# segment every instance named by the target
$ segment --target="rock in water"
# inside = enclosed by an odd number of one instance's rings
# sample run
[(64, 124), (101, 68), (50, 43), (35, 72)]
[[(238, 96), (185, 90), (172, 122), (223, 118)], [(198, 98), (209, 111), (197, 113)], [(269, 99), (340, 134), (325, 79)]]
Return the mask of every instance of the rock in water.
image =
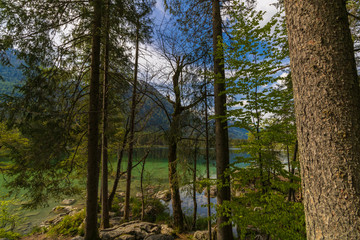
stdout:
[(136, 237), (133, 239), (138, 240), (143, 239), (148, 236), (151, 235), (159, 234), (161, 232), (161, 228), (159, 225), (151, 223), (145, 222), (136, 221), (132, 221), (132, 222), (125, 223), (115, 227), (106, 229), (100, 231), (100, 236), (102, 240), (107, 240), (122, 239), (124, 238), (119, 238), (120, 236), (129, 235)]
[(171, 192), (168, 190), (163, 190), (165, 191), (160, 191), (154, 196), (157, 198), (162, 200), (166, 202), (171, 200)]
[(74, 199), (65, 199), (60, 203), (63, 205), (72, 205), (77, 201)]
[[(193, 239), (196, 240), (207, 240), (209, 239), (209, 235), (207, 230), (203, 231), (196, 231), (194, 234)], [(212, 229), (212, 239), (216, 240), (216, 229)]]
[(175, 235), (175, 232), (173, 228), (171, 228), (166, 224), (162, 224), (161, 227), (161, 234), (168, 235)]

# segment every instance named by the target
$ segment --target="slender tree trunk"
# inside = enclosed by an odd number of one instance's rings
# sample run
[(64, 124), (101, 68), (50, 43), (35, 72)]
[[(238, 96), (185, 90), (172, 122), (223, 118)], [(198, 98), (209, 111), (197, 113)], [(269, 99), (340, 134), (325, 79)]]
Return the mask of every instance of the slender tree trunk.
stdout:
[(194, 154), (193, 179), (193, 223), (192, 230), (196, 230), (197, 211), (196, 191), (196, 185), (197, 161), (198, 145), (198, 141), (196, 138), (195, 143), (194, 150)]
[(108, 75), (109, 67), (109, 15), (110, 1), (108, 0), (106, 6), (106, 11), (105, 9), (106, 14), (105, 21), (105, 43), (104, 64), (104, 68), (103, 91), (103, 112), (102, 119), (103, 123), (102, 136), (102, 177), (101, 208), (101, 222), (100, 229), (110, 228), (109, 217), (108, 192), (108, 151), (107, 136), (108, 114), (108, 84), (109, 78), (108, 80), (109, 74)]
[[(210, 183), (210, 172), (209, 153), (209, 136), (208, 117), (208, 112), (207, 93), (207, 85), (205, 85), (205, 143), (206, 147), (205, 151), (206, 165), (206, 173), (207, 179)], [(210, 189), (210, 185), (207, 185), (207, 190), (206, 188), (207, 194), (207, 206), (208, 226), (208, 236), (209, 240), (213, 239), (212, 238), (212, 235), (211, 230), (212, 232), (211, 225), (211, 212)], [(206, 74), (207, 74), (206, 65), (205, 67), (205, 83), (207, 83)]]
[[(218, 47), (218, 42), (222, 43), (222, 23), (220, 9), (220, 4), (219, 0), (212, 0), (213, 30), (214, 67), (215, 80), (214, 85), (214, 91), (215, 113), (216, 116), (215, 123), (216, 158), (217, 178), (220, 182), (222, 188), (218, 188), (217, 199), (217, 204), (221, 205), (226, 201), (230, 201), (231, 194), (230, 189), (230, 177), (225, 175), (226, 170), (229, 168), (229, 153), (228, 138), (227, 121), (222, 118), (226, 116), (226, 94), (223, 94), (225, 87), (225, 73), (223, 63), (224, 57), (222, 49)], [(217, 228), (218, 226), (217, 237), (218, 240), (233, 240), (232, 227), (230, 224), (224, 226), (222, 225), (229, 221), (229, 217), (225, 215), (217, 217)]]
[(129, 131), (127, 127), (125, 132), (123, 141), (119, 155), (117, 161), (117, 167), (115, 179), (114, 181), (112, 190), (109, 196), (109, 206), (112, 206), (112, 203), (116, 193), (117, 188), (121, 175), (121, 165), (123, 156), (127, 142), (127, 138)]
[(289, 145), (286, 145), (286, 150), (287, 158), (288, 172), (291, 173), (291, 167), (290, 158)]
[(285, 4), (294, 91), (295, 108), (302, 180), (304, 195), (304, 202), (308, 239), (360, 239), (360, 103), (359, 82), (354, 58), (353, 45), (349, 28), (347, 12), (344, 0), (303, 0), (299, 1), (285, 0)]
[(169, 170), (169, 181), (171, 193), (172, 204), (173, 212), (174, 226), (178, 228), (181, 233), (184, 229), (183, 214), (182, 212), (179, 185), (179, 178), (177, 172), (177, 140), (179, 129), (180, 119), (180, 115), (176, 109), (173, 115), (172, 121), (170, 125), (169, 154), (168, 152)]
[[(290, 174), (291, 173), (290, 183), (291, 185), (294, 181), (295, 170), (294, 166), (297, 158), (298, 146), (298, 142), (296, 139), (294, 150), (292, 161), (292, 165)], [(291, 187), (290, 187), (289, 191), (288, 200), (289, 201), (293, 200), (294, 201), (296, 200), (295, 195), (295, 189)]]
[[(260, 143), (261, 136), (260, 138), (260, 115), (258, 103), (258, 84), (256, 84), (255, 91), (255, 106), (256, 122), (255, 126), (256, 130), (256, 139), (259, 145)], [(261, 190), (264, 195), (266, 191), (265, 186), (264, 167), (264, 162), (262, 156), (262, 146), (260, 145), (258, 149), (258, 156), (259, 168), (260, 178)], [(255, 64), (257, 63), (257, 59), (255, 54)]]
[(135, 59), (134, 80), (133, 86), (132, 101), (131, 111), (130, 122), (130, 128), (129, 145), (128, 158), (127, 177), (126, 186), (125, 203), (124, 218), (125, 220), (129, 220), (130, 197), (131, 185), (131, 175), (132, 171), (133, 153), (134, 139), (135, 127), (135, 119), (137, 92), (137, 81), (138, 67), (139, 45), (139, 21), (137, 21), (136, 38)]
[(180, 130), (180, 117), (182, 112), (180, 90), (179, 81), (182, 70), (180, 60), (177, 63), (177, 68), (172, 79), (175, 97), (175, 101), (173, 104), (174, 111), (172, 115), (172, 119), (170, 123), (170, 129), (168, 142), (169, 144), (168, 150), (169, 172), (169, 183), (171, 192), (171, 196), (173, 211), (174, 226), (179, 229), (180, 233), (184, 231), (184, 222), (182, 210), (181, 206), (181, 202), (179, 186), (179, 178), (177, 172), (177, 148)]
[(98, 234), (97, 217), (97, 205), (98, 189), (99, 161), (98, 147), (99, 137), (99, 99), (99, 89), (100, 85), (99, 81), (100, 71), (100, 58), (101, 36), (101, 25), (102, 0), (95, 0), (91, 2), (92, 3), (94, 10), (92, 36), (92, 49), (91, 68), (90, 91), (89, 121), (88, 128), (88, 151), (87, 174), (87, 187), (86, 210), (85, 233), (85, 240), (94, 240), (99, 238)]
[(146, 160), (146, 158), (145, 158), (142, 165), (141, 176), (140, 180), (141, 196), (142, 208), (141, 215), (141, 219), (143, 222), (145, 215), (145, 202), (144, 193), (143, 184), (144, 172)]

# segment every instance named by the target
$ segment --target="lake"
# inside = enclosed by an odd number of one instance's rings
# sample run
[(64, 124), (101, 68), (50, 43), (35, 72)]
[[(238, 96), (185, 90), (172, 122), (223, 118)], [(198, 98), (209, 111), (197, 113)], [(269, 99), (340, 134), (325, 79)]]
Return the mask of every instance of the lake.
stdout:
[[(169, 187), (168, 178), (168, 172), (167, 147), (158, 147), (152, 149), (146, 160), (145, 168), (144, 181), (143, 183), (145, 187), (148, 186), (156, 187), (156, 191), (170, 188)], [(41, 224), (44, 220), (50, 216), (52, 216), (51, 211), (55, 206), (58, 206), (63, 199), (55, 199), (49, 202), (49, 206), (35, 210), (27, 210), (22, 213), (23, 222), (18, 229), (20, 232), (25, 233), (29, 232), (33, 227)], [(192, 174), (188, 167), (193, 165), (193, 155), (190, 150), (187, 155), (186, 151), (182, 151), (177, 158), (180, 160), (178, 165), (181, 178), (180, 180), (182, 185), (187, 185), (192, 182)], [(183, 210), (185, 214), (190, 215), (192, 214), (192, 196), (191, 191), (185, 191), (183, 187), (181, 193)], [(140, 164), (132, 170), (132, 196), (135, 196), (140, 190), (140, 175), (142, 166)], [(197, 176), (205, 178), (206, 176), (206, 163), (204, 157), (204, 149), (200, 149), (199, 152), (197, 164)], [(199, 216), (207, 217), (207, 212), (206, 207), (202, 207), (200, 206), (206, 204), (206, 198), (203, 193), (197, 193), (198, 208), (197, 212)], [(216, 172), (214, 156), (214, 150), (210, 150), (210, 174), (211, 178), (216, 178)], [(147, 149), (139, 148), (134, 151), (134, 164), (142, 158), (146, 150)], [(74, 196), (73, 198), (77, 199), (75, 206), (80, 208), (84, 207), (84, 196)], [(230, 149), (230, 156), (231, 162), (235, 161), (236, 156), (243, 155), (245, 154), (238, 153), (238, 149)], [(116, 171), (116, 159), (115, 155), (110, 163), (110, 168), (113, 172)], [(125, 181), (123, 178), (119, 183), (118, 189), (125, 191)], [(122, 163), (122, 170), (125, 170), (127, 166), (127, 158), (125, 154)], [(3, 186), (4, 178), (1, 176), (0, 181), (1, 186)], [(109, 190), (112, 186), (113, 178), (110, 178)], [(0, 192), (5, 193), (6, 189), (2, 188)], [(216, 203), (216, 199), (211, 199), (212, 203)], [(20, 202), (24, 199), (16, 199)], [(171, 213), (171, 205), (170, 203), (169, 208)]]

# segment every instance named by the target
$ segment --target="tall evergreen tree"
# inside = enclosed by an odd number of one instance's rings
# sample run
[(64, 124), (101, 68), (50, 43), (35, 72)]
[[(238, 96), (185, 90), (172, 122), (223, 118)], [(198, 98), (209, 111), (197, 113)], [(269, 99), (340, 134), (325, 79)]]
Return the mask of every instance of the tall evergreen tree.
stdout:
[(104, 20), (104, 48), (104, 55), (103, 66), (104, 72), (103, 77), (102, 104), (102, 134), (101, 155), (102, 153), (101, 162), (101, 190), (102, 188), (101, 197), (101, 224), (100, 228), (104, 229), (110, 227), (109, 220), (109, 214), (108, 193), (108, 103), (109, 69), (109, 64), (110, 38), (109, 34), (110, 26), (110, 0), (107, 0), (104, 13), (105, 13)]
[[(217, 197), (217, 203), (221, 205), (231, 200), (230, 183), (230, 177), (226, 173), (229, 169), (229, 154), (228, 135), (226, 115), (226, 105), (225, 82), (224, 59), (224, 55), (222, 47), (223, 42), (222, 29), (222, 23), (220, 1), (218, 0), (212, 0), (213, 34), (213, 50), (214, 54), (213, 58), (214, 64), (214, 92), (215, 114), (215, 139), (217, 178), (219, 182)], [(218, 228), (217, 235), (217, 239), (222, 240), (229, 240), (233, 239), (232, 228), (231, 224), (229, 222), (229, 215), (232, 212), (219, 215), (217, 219)]]
[(97, 217), (97, 207), (99, 172), (99, 166), (100, 162), (98, 144), (99, 146), (99, 128), (100, 108), (99, 104), (100, 100), (99, 96), (100, 80), (99, 81), (100, 73), (100, 61), (101, 39), (102, 17), (102, 0), (96, 0), (92, 1), (94, 13), (93, 17), (92, 40), (91, 65), (90, 92), (89, 116), (88, 133), (88, 151), (87, 174), (87, 189), (86, 206), (85, 239), (88, 240), (94, 240), (99, 238), (98, 234)]
[(124, 214), (124, 219), (129, 221), (130, 207), (130, 202), (131, 180), (131, 176), (133, 165), (133, 156), (135, 136), (135, 126), (136, 110), (138, 102), (138, 83), (139, 61), (139, 46), (140, 42), (150, 38), (148, 30), (149, 20), (148, 15), (151, 13), (154, 2), (152, 1), (143, 1), (141, 2), (135, 2), (132, 10), (134, 17), (132, 20), (132, 24), (135, 28), (135, 59), (133, 79), (131, 104), (130, 111), (130, 116), (129, 143), (127, 175), (125, 199)]
[(301, 167), (302, 181), (304, 189), (304, 201), (308, 239), (360, 239), (360, 220), (359, 216), (360, 202), (359, 153), (360, 149), (360, 94), (356, 68), (345, 0), (320, 0), (315, 2), (310, 0), (296, 1), (284, 0), (288, 33), (292, 75), (293, 81), (295, 108)]

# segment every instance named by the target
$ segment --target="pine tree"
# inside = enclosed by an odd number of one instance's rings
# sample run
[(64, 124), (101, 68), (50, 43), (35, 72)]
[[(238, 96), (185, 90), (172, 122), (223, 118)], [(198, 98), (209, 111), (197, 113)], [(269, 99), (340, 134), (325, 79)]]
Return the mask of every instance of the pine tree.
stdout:
[(304, 189), (304, 204), (308, 239), (360, 239), (359, 227), (360, 223), (359, 213), (360, 203), (359, 187), (360, 182), (359, 175), (360, 112), (359, 106), (360, 96), (357, 74), (345, 2), (340, 0), (320, 1), (315, 2), (306, 0), (296, 2), (285, 0), (286, 19), (288, 32), (294, 95), (296, 119), (300, 158), (302, 181)]

